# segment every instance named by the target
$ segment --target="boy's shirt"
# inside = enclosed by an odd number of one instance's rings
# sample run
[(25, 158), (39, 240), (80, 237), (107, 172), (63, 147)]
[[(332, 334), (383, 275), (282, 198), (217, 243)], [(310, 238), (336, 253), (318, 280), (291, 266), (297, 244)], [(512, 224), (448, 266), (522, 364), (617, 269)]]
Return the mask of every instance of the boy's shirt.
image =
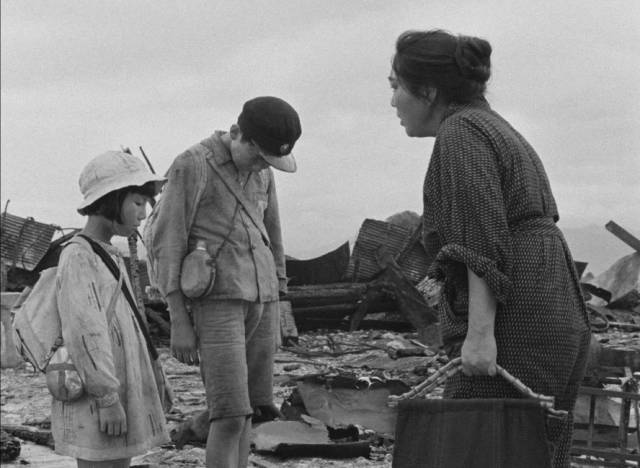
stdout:
[[(162, 207), (155, 222), (154, 255), (157, 261), (158, 288), (166, 295), (179, 289), (181, 263), (186, 254), (194, 249), (198, 240), (205, 240), (212, 257), (216, 257), (216, 278), (214, 287), (207, 299), (241, 299), (249, 301), (267, 302), (277, 300), (280, 291), (286, 291), (285, 262), (274, 177), (271, 169), (251, 173), (246, 181), (240, 181), (230, 154), (220, 139), (222, 132), (217, 133), (195, 145), (177, 157), (168, 172), (168, 181), (161, 197)], [(204, 168), (199, 165), (195, 152), (204, 152), (233, 183), (237, 183), (239, 188), (256, 207), (254, 211), (261, 217), (269, 237), (269, 245), (264, 241), (260, 231), (216, 172), (206, 163)]]

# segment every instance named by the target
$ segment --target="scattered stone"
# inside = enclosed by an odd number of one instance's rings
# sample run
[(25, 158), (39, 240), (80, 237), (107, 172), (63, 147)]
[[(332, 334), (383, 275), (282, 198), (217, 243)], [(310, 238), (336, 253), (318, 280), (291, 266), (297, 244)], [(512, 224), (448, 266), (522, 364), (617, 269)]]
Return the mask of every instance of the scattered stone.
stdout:
[(16, 459), (20, 454), (21, 448), (20, 440), (17, 438), (10, 435), (6, 432), (3, 429), (0, 433), (0, 461), (5, 462), (12, 461)]

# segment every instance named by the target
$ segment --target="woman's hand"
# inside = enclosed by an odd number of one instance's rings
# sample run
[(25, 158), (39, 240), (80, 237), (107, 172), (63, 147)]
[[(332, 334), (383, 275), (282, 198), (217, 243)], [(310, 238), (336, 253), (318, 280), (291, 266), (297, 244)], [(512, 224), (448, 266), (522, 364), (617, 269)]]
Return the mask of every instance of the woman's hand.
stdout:
[(496, 340), (493, 333), (486, 333), (482, 334), (476, 333), (470, 330), (467, 335), (463, 344), (461, 352), (461, 360), (463, 373), (469, 376), (480, 375), (486, 375), (495, 376), (496, 372), (497, 350)]
[(100, 431), (112, 436), (119, 436), (127, 433), (127, 420), (125, 412), (119, 400), (111, 406), (98, 408), (99, 427)]

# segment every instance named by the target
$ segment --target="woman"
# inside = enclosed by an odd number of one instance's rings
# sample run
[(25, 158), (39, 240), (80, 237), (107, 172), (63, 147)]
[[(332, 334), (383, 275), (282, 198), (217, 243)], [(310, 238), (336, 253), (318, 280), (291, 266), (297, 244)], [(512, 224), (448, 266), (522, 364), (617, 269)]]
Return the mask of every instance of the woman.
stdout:
[(434, 31), (407, 31), (398, 37), (389, 80), (393, 93), (391, 103), (409, 137), (436, 137), (424, 185), (424, 240), (440, 249), (428, 275), (445, 282), (439, 307), (443, 343), (451, 357), (461, 356), (463, 371), (446, 381), (445, 398), (516, 398), (520, 395), (511, 384), (495, 376), (497, 363), (537, 392), (556, 397), (556, 408), (570, 411), (568, 421), (548, 428), (548, 437), (556, 447), (552, 456), (555, 467), (568, 467), (572, 425), (571, 412), (584, 371), (590, 334), (588, 320), (572, 258), (562, 234), (556, 226), (558, 212), (542, 163), (529, 143), (486, 102), (484, 93), (490, 74), (491, 46), (486, 40)]
[(78, 467), (128, 467), (133, 456), (145, 453), (148, 449), (168, 441), (163, 411), (146, 342), (132, 310), (113, 274), (92, 248), (87, 238), (98, 243), (116, 262), (127, 286), (131, 288), (121, 256), (111, 242), (113, 236), (129, 237), (146, 217), (146, 205), (159, 191), (165, 179), (151, 174), (139, 159), (129, 154), (112, 151), (101, 155), (90, 161), (81, 173), (79, 182), (84, 201), (77, 210), (88, 217), (85, 227), (63, 250), (57, 271), (58, 303), (64, 344), (84, 386), (84, 395), (71, 403), (53, 399), (51, 420), (56, 452), (76, 458)]

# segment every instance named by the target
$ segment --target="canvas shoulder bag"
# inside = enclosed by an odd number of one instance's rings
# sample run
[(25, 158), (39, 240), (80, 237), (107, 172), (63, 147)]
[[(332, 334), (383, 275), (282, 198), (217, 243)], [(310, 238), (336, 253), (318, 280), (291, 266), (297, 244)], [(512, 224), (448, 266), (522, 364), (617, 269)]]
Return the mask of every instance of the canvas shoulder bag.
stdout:
[[(13, 319), (13, 327), (14, 341), (18, 352), (24, 360), (30, 363), (35, 371), (47, 374), (46, 379), (48, 388), (53, 397), (61, 401), (72, 401), (80, 397), (84, 392), (82, 381), (64, 345), (57, 299), (57, 289), (56, 278), (58, 267), (56, 266), (42, 271), (38, 280), (31, 289), (25, 289), (19, 301), (21, 305), (16, 309)], [(114, 307), (119, 291), (119, 286), (115, 291), (109, 303), (106, 313), (110, 314)], [(78, 240), (71, 240), (67, 245)]]

